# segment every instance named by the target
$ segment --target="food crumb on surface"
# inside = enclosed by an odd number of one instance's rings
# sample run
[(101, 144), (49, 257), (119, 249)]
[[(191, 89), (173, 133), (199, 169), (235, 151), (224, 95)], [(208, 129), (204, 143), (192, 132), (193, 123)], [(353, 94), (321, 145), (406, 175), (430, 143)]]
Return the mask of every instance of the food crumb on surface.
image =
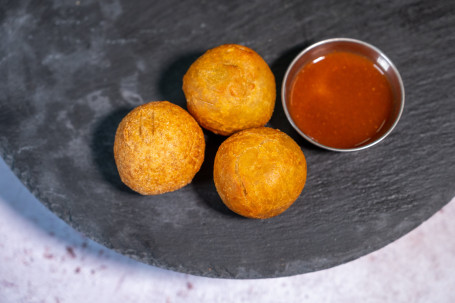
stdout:
[(76, 256), (76, 255), (73, 248), (69, 246), (66, 246), (66, 250), (69, 256), (70, 254), (71, 258), (75, 258)]

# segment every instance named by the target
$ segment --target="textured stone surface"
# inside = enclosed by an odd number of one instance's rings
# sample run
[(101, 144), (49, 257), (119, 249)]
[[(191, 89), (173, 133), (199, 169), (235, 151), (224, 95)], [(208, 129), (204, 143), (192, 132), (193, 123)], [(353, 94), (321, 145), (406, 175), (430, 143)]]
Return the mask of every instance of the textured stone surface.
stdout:
[[(183, 272), (214, 277), (252, 278), (290, 275), (323, 269), (349, 261), (381, 247), (405, 234), (432, 215), (455, 195), (455, 50), (455, 4), (450, 1), (402, 1), (386, 4), (380, 1), (367, 5), (357, 2), (318, 1), (305, 4), (300, 1), (281, 3), (269, 1), (193, 2), (167, 1), (152, 4), (148, 1), (56, 1), (45, 4), (32, 1), (14, 1), (3, 7), (0, 13), (0, 154), (29, 189), (49, 208), (72, 226), (103, 245), (143, 262)], [(154, 197), (142, 197), (130, 191), (120, 182), (113, 159), (112, 147), (116, 125), (131, 108), (150, 100), (169, 100), (184, 107), (185, 102), (181, 88), (181, 78), (191, 63), (206, 49), (225, 43), (243, 44), (256, 50), (271, 65), (279, 87), (285, 70), (296, 54), (309, 44), (327, 38), (340, 36), (356, 38), (376, 45), (388, 55), (401, 72), (406, 90), (406, 106), (401, 120), (394, 132), (380, 144), (364, 151), (346, 154), (323, 151), (307, 144), (292, 129), (286, 120), (278, 99), (274, 115), (269, 125), (288, 133), (301, 145), (308, 161), (308, 180), (301, 197), (288, 211), (278, 217), (263, 221), (244, 219), (228, 211), (216, 193), (212, 178), (213, 161), (216, 150), (224, 138), (207, 133), (206, 160), (192, 184), (178, 191)]]

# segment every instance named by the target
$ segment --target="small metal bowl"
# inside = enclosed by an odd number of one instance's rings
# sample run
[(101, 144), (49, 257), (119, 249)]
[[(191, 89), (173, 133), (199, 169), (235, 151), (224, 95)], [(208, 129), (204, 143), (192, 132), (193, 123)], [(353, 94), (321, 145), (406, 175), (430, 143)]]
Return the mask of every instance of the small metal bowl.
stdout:
[[(385, 56), (379, 49), (369, 44), (359, 40), (344, 38), (334, 38), (321, 41), (310, 46), (303, 50), (292, 62), (288, 68), (283, 80), (281, 95), (284, 111), (289, 121), (299, 134), (308, 141), (324, 149), (341, 152), (358, 151), (373, 146), (385, 138), (394, 128), (397, 124), (403, 111), (405, 100), (405, 95), (403, 83), (400, 74), (390, 59)], [(340, 51), (349, 52), (363, 56), (375, 63), (381, 68), (389, 82), (393, 95), (394, 101), (394, 105), (390, 119), (382, 128), (376, 137), (362, 145), (351, 148), (337, 148), (321, 144), (305, 134), (296, 124), (293, 120), (289, 112), (288, 107), (292, 87), (296, 76), (301, 69), (308, 63), (315, 59), (335, 51)]]

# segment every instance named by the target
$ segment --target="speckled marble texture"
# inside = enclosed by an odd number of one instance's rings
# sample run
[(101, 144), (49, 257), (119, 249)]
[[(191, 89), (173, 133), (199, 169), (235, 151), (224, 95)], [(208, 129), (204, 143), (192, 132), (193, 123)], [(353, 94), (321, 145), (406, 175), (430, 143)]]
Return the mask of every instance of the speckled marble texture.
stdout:
[(75, 231), (49, 211), (31, 195), (0, 158), (0, 303), (69, 303), (92, 302), (126, 303), (155, 302), (171, 303), (180, 302), (208, 303), (237, 302), (342, 302), (450, 303), (455, 301), (455, 260), (455, 199), (419, 227), (404, 237), (382, 249), (352, 262), (323, 271), (290, 277), (258, 280), (237, 280), (204, 278), (165, 270), (134, 261), (105, 248)]
[[(257, 1), (176, 1), (118, 0), (44, 1), (10, 1), (0, 13), (0, 154), (18, 177), (40, 201), (71, 226), (101, 244), (143, 262), (187, 273), (218, 277), (257, 278), (293, 275), (328, 268), (352, 260), (382, 247), (410, 231), (443, 207), (455, 194), (455, 151), (454, 52), (455, 2), (402, 0), (388, 3), (383, 1)], [(375, 147), (362, 152), (345, 154), (325, 152), (306, 143), (287, 122), (278, 98), (274, 114), (269, 125), (288, 133), (303, 148), (308, 164), (308, 177), (305, 190), (293, 206), (282, 215), (268, 220), (245, 220), (227, 211), (217, 194), (212, 180), (213, 158), (222, 138), (206, 133), (207, 149), (204, 165), (191, 184), (178, 191), (154, 197), (138, 197), (120, 182), (112, 156), (112, 141), (119, 121), (129, 109), (146, 101), (167, 99), (184, 107), (185, 102), (181, 88), (181, 77), (196, 57), (209, 48), (225, 43), (244, 44), (261, 54), (274, 72), (279, 89), (284, 72), (294, 56), (306, 46), (322, 39), (341, 36), (360, 39), (379, 47), (395, 63), (403, 78), (407, 96), (403, 116), (392, 134)]]

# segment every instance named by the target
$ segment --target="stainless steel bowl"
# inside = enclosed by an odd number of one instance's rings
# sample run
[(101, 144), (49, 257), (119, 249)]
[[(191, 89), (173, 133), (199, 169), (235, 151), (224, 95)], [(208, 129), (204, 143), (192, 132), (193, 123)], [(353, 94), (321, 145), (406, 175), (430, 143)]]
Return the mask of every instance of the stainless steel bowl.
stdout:
[[(372, 146), (384, 139), (394, 128), (397, 124), (403, 111), (405, 100), (405, 93), (403, 83), (399, 72), (389, 58), (377, 48), (365, 42), (358, 40), (346, 38), (334, 38), (321, 41), (310, 46), (303, 50), (292, 62), (288, 68), (283, 80), (281, 95), (284, 111), (290, 123), (300, 135), (310, 142), (322, 148), (333, 151), (345, 152), (362, 150)], [(334, 51), (342, 51), (349, 52), (361, 55), (369, 59), (375, 63), (381, 68), (388, 80), (392, 90), (394, 101), (394, 105), (391, 117), (387, 123), (381, 130), (377, 137), (363, 145), (357, 146), (353, 148), (336, 148), (324, 145), (314, 140), (303, 132), (294, 122), (289, 112), (288, 107), (292, 86), (296, 76), (301, 69), (308, 63), (318, 58)]]

